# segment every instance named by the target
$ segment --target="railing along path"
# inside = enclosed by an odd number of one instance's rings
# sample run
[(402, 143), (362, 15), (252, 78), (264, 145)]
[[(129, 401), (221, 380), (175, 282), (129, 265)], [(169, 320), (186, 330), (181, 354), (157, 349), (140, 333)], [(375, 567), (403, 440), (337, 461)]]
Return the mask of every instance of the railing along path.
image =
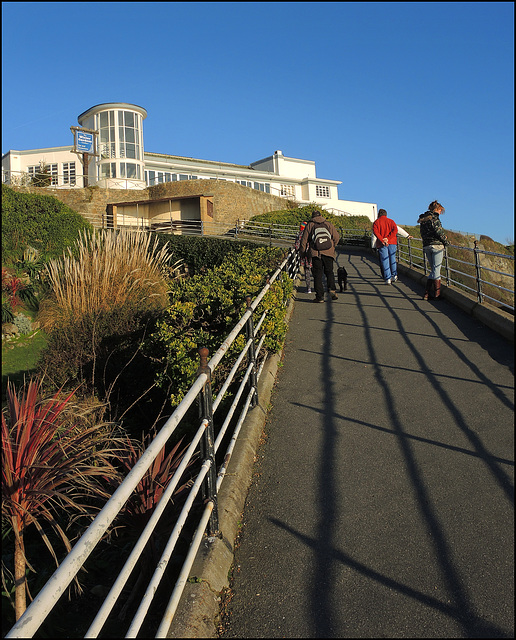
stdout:
[[(193, 404), (199, 403), (199, 426), (180, 464), (137, 543), (131, 552), (84, 637), (93, 638), (99, 635), (182, 477), (192, 457), (200, 448), (201, 464), (188, 496), (125, 637), (136, 637), (148, 612), (153, 598), (173, 555), (175, 547), (190, 512), (200, 493), (204, 506), (190, 548), (164, 612), (155, 637), (166, 637), (200, 543), (208, 530), (209, 536), (218, 534), (217, 495), (226, 472), (236, 440), (249, 409), (257, 403), (258, 381), (267, 357), (263, 344), (267, 334), (261, 332), (266, 315), (265, 311), (254, 326), (253, 315), (272, 284), (285, 272), (291, 279), (297, 275), (299, 268), (299, 255), (290, 247), (287, 256), (255, 299), (247, 299), (248, 308), (210, 361), (206, 349), (200, 349), (200, 364), (196, 381), (136, 464), (21, 617), (7, 634), (6, 638), (28, 638), (35, 634), (111, 525), (157, 456), (170, 439)], [(156, 230), (189, 235), (215, 236), (291, 245), (297, 234), (297, 227), (244, 222), (222, 229), (214, 223), (182, 222), (163, 227)], [(467, 274), (451, 267), (452, 258), (447, 253), (444, 265), (447, 282), (476, 292), (481, 303), (494, 298), (485, 294), (482, 288), (488, 284), (512, 295), (512, 305), (505, 305), (514, 310), (514, 289), (487, 282), (482, 274), (486, 271), (514, 279), (514, 273), (499, 272), (481, 265), (480, 255), (488, 255), (507, 259), (513, 270), (514, 257), (482, 251), (476, 247), (471, 251), (474, 258), (475, 275)], [(215, 400), (212, 399), (211, 376), (243, 328), (246, 333), (246, 344), (236, 359)], [(404, 239), (398, 246), (398, 260), (428, 273), (420, 239)], [(247, 356), (247, 365), (233, 402), (223, 419), (219, 432), (215, 434), (213, 417)], [(371, 235), (370, 231), (342, 229), (342, 245), (371, 249)], [(216, 468), (216, 455), (234, 417), (236, 421), (221, 465)], [(455, 279), (461, 274), (474, 279), (475, 288), (466, 286)]]

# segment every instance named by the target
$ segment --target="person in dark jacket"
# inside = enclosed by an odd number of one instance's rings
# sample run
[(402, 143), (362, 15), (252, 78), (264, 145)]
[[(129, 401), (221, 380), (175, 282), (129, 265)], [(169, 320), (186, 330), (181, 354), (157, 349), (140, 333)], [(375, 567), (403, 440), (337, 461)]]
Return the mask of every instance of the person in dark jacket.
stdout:
[[(312, 213), (312, 218), (305, 227), (301, 240), (300, 247), (300, 256), (306, 255), (307, 259), (311, 259), (312, 265), (312, 273), (314, 280), (314, 286), (316, 294), (314, 301), (319, 303), (324, 301), (323, 271), (326, 277), (328, 289), (332, 300), (337, 299), (334, 271), (335, 248), (339, 241), (340, 236), (335, 226), (324, 218), (318, 209), (314, 209)], [(312, 245), (312, 233), (316, 226), (324, 223), (331, 235), (332, 243), (332, 247), (328, 249), (320, 251), (316, 250)]]
[(420, 215), (418, 219), (423, 246), (423, 250), (428, 262), (430, 271), (427, 280), (425, 293), (423, 299), (428, 300), (429, 298), (438, 299), (440, 296), (440, 290), (441, 286), (440, 271), (444, 253), (444, 249), (449, 243), (441, 224), (439, 216), (443, 214), (445, 210), (443, 206), (435, 200), (429, 204), (428, 209), (425, 213)]

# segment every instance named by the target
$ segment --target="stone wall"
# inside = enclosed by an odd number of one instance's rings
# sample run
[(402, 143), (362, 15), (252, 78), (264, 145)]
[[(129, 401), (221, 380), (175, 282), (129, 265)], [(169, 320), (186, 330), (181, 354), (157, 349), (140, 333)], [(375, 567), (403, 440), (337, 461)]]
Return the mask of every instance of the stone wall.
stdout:
[(285, 209), (287, 203), (284, 198), (265, 193), (233, 182), (214, 180), (190, 180), (164, 183), (148, 188), (150, 200), (168, 196), (185, 196), (198, 195), (213, 196), (213, 222), (235, 222), (236, 220), (249, 219), (254, 216), (263, 213), (276, 210)]
[(169, 196), (174, 197), (201, 195), (213, 195), (213, 221), (233, 223), (237, 220), (248, 219), (259, 214), (285, 208), (287, 203), (285, 199), (228, 181), (210, 180), (189, 180), (164, 183), (141, 190), (102, 189), (95, 187), (68, 189), (60, 189), (31, 187), (11, 187), (15, 190), (53, 196), (79, 213), (96, 227), (103, 227), (105, 223), (107, 204), (157, 199)]

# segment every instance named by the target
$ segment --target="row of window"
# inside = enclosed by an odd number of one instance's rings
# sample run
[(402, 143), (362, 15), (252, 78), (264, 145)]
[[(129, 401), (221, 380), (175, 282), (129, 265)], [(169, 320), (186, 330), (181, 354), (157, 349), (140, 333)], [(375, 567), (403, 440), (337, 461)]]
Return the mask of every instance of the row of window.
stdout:
[[(118, 178), (141, 180), (141, 167), (138, 163), (122, 162), (103, 163), (99, 166), (99, 179)], [(76, 182), (76, 162), (61, 163), (61, 172), (58, 172), (58, 163), (47, 164), (51, 180), (51, 186), (57, 186), (61, 175), (61, 184), (74, 186)], [(147, 186), (152, 186), (160, 183), (187, 180), (194, 180), (200, 178), (196, 175), (172, 173), (148, 170), (144, 172), (144, 178)], [(271, 194), (271, 187), (269, 183), (253, 182), (245, 180), (235, 180), (236, 183)], [(280, 189), (280, 196), (295, 197), (295, 186), (281, 184)], [(330, 199), (330, 187), (323, 185), (316, 185), (316, 196)], [(40, 172), (40, 165), (27, 167), (28, 174), (33, 177)], [(212, 179), (225, 180), (221, 178), (209, 178)], [(119, 112), (134, 115), (129, 112)]]
[[(166, 172), (162, 172), (149, 170), (150, 171), (145, 171), (145, 181), (148, 186), (152, 186), (160, 183), (187, 180), (192, 180), (199, 179), (200, 176), (188, 174), (178, 174)], [(254, 182), (242, 180), (235, 180), (236, 183), (268, 193), (270, 193), (270, 184), (266, 183)], [(211, 180), (225, 180), (227, 179), (221, 178), (210, 177)], [(226, 180), (228, 181), (234, 181), (232, 180)]]
[(122, 162), (113, 162), (109, 163), (103, 163), (100, 165), (99, 176), (100, 179), (119, 178), (141, 180), (141, 167), (138, 163)]
[[(61, 163), (61, 174), (58, 173), (58, 163), (46, 164), (50, 177), (50, 186), (57, 186), (59, 182), (59, 174), (62, 180), (61, 184), (73, 186), (76, 184), (76, 162)], [(41, 169), (40, 164), (36, 166), (31, 166), (27, 167), (27, 173), (33, 178), (35, 178), (37, 174), (41, 174)]]

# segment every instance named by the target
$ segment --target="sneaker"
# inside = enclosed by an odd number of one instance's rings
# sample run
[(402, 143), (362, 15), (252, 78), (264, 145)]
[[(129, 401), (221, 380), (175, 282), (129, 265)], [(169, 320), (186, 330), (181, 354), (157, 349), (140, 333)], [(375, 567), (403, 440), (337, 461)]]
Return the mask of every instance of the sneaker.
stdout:
[(385, 279), (385, 284), (389, 285), (391, 284), (391, 280), (390, 278), (386, 280)]
[(325, 300), (316, 297), (313, 301), (315, 303), (323, 303), (324, 301)]
[(311, 288), (308, 288), (307, 291), (308, 294), (311, 294), (312, 292)]
[(398, 276), (396, 276), (398, 275), (394, 276), (393, 281), (396, 282), (398, 281)]
[(337, 294), (335, 293), (337, 292), (331, 292), (331, 299), (333, 300), (337, 300), (338, 298)]

